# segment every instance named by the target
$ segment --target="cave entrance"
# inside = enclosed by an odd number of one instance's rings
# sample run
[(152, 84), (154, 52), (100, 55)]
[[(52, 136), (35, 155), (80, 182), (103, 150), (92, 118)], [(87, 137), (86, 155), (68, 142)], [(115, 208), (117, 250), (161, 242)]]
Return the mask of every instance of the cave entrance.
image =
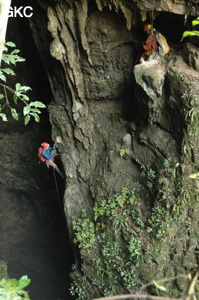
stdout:
[[(0, 221), (4, 224), (1, 237), (0, 245), (1, 259), (7, 262), (9, 277), (18, 279), (23, 275), (27, 275), (32, 280), (27, 289), (30, 293), (31, 300), (40, 300), (71, 299), (69, 292), (71, 265), (73, 261), (68, 234), (62, 201), (65, 187), (65, 181), (51, 170), (48, 171), (45, 164), (39, 164), (37, 156), (37, 149), (44, 140), (52, 144), (51, 135), (51, 128), (48, 117), (47, 111), (42, 114), (41, 123), (30, 122), (25, 128), (22, 121), (16, 122), (12, 121), (2, 125), (0, 129), (1, 141), (0, 147), (5, 149), (12, 143), (12, 152), (6, 153), (2, 171), (4, 178), (0, 177), (1, 211)], [(47, 76), (41, 60), (30, 33), (25, 18), (18, 19), (10, 17), (7, 32), (6, 41), (11, 41), (15, 43), (20, 51), (20, 55), (26, 59), (26, 62), (19, 65), (15, 71), (17, 75), (16, 82), (20, 82), (23, 85), (31, 86), (32, 90), (30, 97), (30, 101), (43, 101), (46, 105), (50, 103), (52, 96), (51, 90)], [(12, 163), (12, 169), (7, 167), (7, 161)], [(61, 168), (61, 161), (57, 161), (58, 166)], [(14, 162), (12, 154), (13, 152), (15, 157)]]
[[(191, 42), (193, 42), (193, 44), (197, 46), (198, 40), (196, 39), (192, 39), (191, 37), (185, 40), (181, 41), (182, 36), (184, 31), (189, 30), (193, 30), (192, 25), (192, 20), (196, 18), (197, 17), (191, 16), (187, 16), (187, 18), (186, 19), (184, 15), (180, 15), (168, 12), (156, 12), (153, 16), (152, 13), (153, 12), (149, 12), (146, 20), (144, 23), (148, 23), (146, 22), (152, 23), (152, 16), (155, 17), (154, 18), (153, 23), (153, 27), (155, 28), (165, 36), (167, 40), (170, 47), (176, 51), (181, 50), (186, 42), (191, 39)], [(141, 30), (142, 30), (143, 22), (142, 21), (141, 26)], [(143, 30), (141, 34), (142, 37), (144, 35)]]

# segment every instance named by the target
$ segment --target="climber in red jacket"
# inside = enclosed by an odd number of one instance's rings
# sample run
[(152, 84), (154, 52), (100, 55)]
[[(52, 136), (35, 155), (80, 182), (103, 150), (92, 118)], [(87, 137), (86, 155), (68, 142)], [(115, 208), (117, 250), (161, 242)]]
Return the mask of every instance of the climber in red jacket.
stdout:
[(148, 36), (143, 46), (144, 49), (147, 50), (147, 51), (142, 54), (140, 60), (143, 61), (143, 60), (146, 61), (151, 56), (155, 56), (155, 55), (157, 52), (158, 48), (158, 44), (156, 36), (156, 31), (153, 27), (152, 25), (147, 23), (143, 26), (143, 30), (148, 34)]
[(47, 142), (43, 142), (38, 150), (38, 155), (39, 159), (43, 162), (46, 162), (47, 167), (49, 168), (51, 166), (58, 172), (63, 179), (64, 177), (61, 171), (54, 162), (54, 157), (58, 155), (55, 150), (51, 147), (50, 146)]

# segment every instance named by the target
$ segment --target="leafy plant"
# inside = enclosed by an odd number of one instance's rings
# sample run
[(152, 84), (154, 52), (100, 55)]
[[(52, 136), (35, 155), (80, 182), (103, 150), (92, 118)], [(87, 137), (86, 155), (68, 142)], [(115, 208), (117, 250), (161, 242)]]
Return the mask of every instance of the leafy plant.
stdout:
[(199, 171), (198, 173), (194, 173), (190, 175), (189, 174), (189, 178), (198, 180), (199, 178)]
[[(78, 239), (77, 243), (81, 249), (80, 254), (83, 261), (81, 271), (77, 269), (74, 271), (75, 275), (75, 280), (73, 281), (72, 290), (73, 295), (77, 296), (77, 300), (83, 300), (88, 299), (93, 292), (94, 285), (92, 285), (93, 275), (96, 279), (96, 291), (102, 296), (112, 296), (122, 291), (127, 292), (133, 292), (135, 287), (139, 289), (142, 283), (137, 271), (142, 263), (144, 253), (158, 253), (158, 246), (154, 247), (153, 240), (158, 241), (164, 241), (178, 217), (177, 210), (173, 209), (179, 206), (178, 199), (182, 199), (182, 183), (178, 183), (178, 176), (182, 171), (182, 167), (180, 163), (173, 160), (167, 157), (162, 163), (162, 169), (157, 168), (155, 172), (149, 164), (147, 166), (141, 165), (141, 175), (146, 178), (146, 185), (142, 191), (139, 184), (135, 184), (131, 189), (124, 187), (120, 193), (115, 193), (111, 197), (95, 203), (93, 210), (93, 221), (88, 218), (84, 211), (83, 218), (78, 220), (79, 225), (76, 229), (75, 235), (82, 237), (86, 234), (86, 238), (82, 241)], [(141, 197), (142, 193), (146, 193), (146, 187), (149, 191), (154, 204), (151, 211), (142, 210), (142, 201)], [(154, 282), (154, 284), (159, 291), (165, 292), (164, 287), (159, 285)], [(89, 252), (89, 257), (93, 264), (87, 268), (88, 260), (85, 258)], [(194, 178), (199, 174), (195, 173)], [(93, 244), (92, 240), (96, 241)]]
[[(75, 234), (75, 241), (83, 251), (84, 255), (86, 251), (92, 259), (94, 272), (95, 271), (98, 288), (103, 296), (110, 296), (114, 294), (118, 291), (117, 283), (119, 282), (123, 286), (125, 290), (131, 290), (134, 285), (140, 285), (140, 280), (135, 271), (142, 259), (142, 247), (139, 235), (144, 228), (144, 224), (141, 213), (137, 211), (139, 185), (136, 185), (131, 189), (124, 187), (120, 193), (115, 193), (109, 198), (94, 206), (94, 222), (90, 221), (84, 210), (80, 219), (76, 219), (74, 224)], [(91, 294), (90, 288), (93, 278), (84, 273), (80, 275), (76, 269), (76, 276), (71, 288), (72, 295), (78, 295), (79, 299), (88, 299), (88, 293)], [(86, 281), (84, 280), (86, 275)]]
[(85, 209), (82, 209), (82, 213), (80, 218), (73, 218), (73, 223), (72, 221), (74, 232), (75, 230), (75, 235), (74, 242), (79, 245), (79, 249), (80, 248), (86, 249), (89, 252), (94, 248), (96, 240), (95, 235), (95, 228), (93, 222), (87, 217)]
[[(199, 114), (198, 109), (199, 99), (198, 95), (190, 95), (191, 96), (187, 97), (189, 101), (188, 105), (188, 109), (185, 115), (185, 120), (191, 124), (195, 127), (198, 127), (199, 121)], [(191, 94), (191, 92), (189, 93)]]
[(29, 285), (31, 280), (27, 277), (29, 276), (23, 275), (19, 280), (15, 279), (4, 279), (0, 280), (0, 299), (5, 300), (19, 300), (23, 299), (25, 300), (29, 300), (30, 298), (27, 291), (26, 291), (23, 289)]
[(141, 171), (141, 176), (146, 178), (147, 180), (147, 187), (150, 188), (148, 189), (152, 191), (152, 190), (154, 186), (156, 177), (157, 177), (155, 172), (151, 167), (149, 164), (146, 166), (142, 165), (141, 167), (142, 173)]
[(129, 154), (129, 150), (127, 149), (120, 149), (120, 157), (124, 157), (124, 156)]
[(172, 219), (170, 215), (167, 215), (167, 211), (166, 208), (159, 206), (153, 207), (151, 215), (148, 221), (150, 225), (147, 228), (147, 232), (153, 232), (156, 238), (158, 239), (162, 238), (169, 229), (172, 221)]
[[(9, 68), (0, 68), (0, 80), (5, 83), (0, 83), (0, 87), (2, 88), (2, 92), (0, 94), (0, 101), (4, 100), (4, 104), (0, 104), (0, 116), (3, 121), (8, 121), (7, 114), (3, 112), (6, 107), (10, 109), (11, 116), (16, 120), (20, 119), (19, 118), (19, 113), (13, 105), (10, 104), (9, 95), (10, 93), (13, 94), (13, 98), (14, 106), (17, 105), (19, 100), (23, 103), (24, 107), (23, 108), (24, 122), (26, 126), (28, 124), (32, 116), (36, 122), (39, 122), (40, 120), (39, 114), (41, 113), (40, 108), (44, 108), (46, 107), (43, 103), (39, 101), (29, 102), (29, 97), (26, 93), (32, 89), (28, 86), (23, 86), (19, 83), (16, 84), (14, 89), (9, 86), (5, 84), (7, 80), (7, 75), (15, 76), (15, 72)], [(19, 51), (14, 43), (10, 42), (6, 42), (4, 49), (4, 53), (2, 59), (5, 63), (9, 65), (11, 64), (16, 65), (16, 63), (25, 61), (26, 60), (18, 55)], [(12, 53), (7, 53), (8, 51), (8, 47), (15, 49), (10, 52)]]
[(112, 120), (114, 120), (118, 122), (118, 123), (122, 123), (122, 114), (123, 114), (121, 110), (117, 110), (113, 112), (112, 111), (111, 116)]
[[(189, 36), (199, 36), (199, 31), (195, 30), (191, 31), (184, 31), (183, 33), (183, 37), (182, 35), (181, 41), (185, 38)], [(198, 19), (192, 21), (192, 26), (194, 26), (199, 25), (199, 18), (196, 18)]]

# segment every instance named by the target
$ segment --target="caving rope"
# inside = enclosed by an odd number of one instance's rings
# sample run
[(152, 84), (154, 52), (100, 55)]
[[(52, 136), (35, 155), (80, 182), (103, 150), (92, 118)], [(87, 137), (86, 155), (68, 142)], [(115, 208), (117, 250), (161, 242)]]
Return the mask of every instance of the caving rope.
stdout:
[(154, 15), (153, 9), (151, 12), (150, 19), (150, 23), (152, 24), (152, 28), (154, 24), (153, 25)]
[[(61, 208), (61, 205), (59, 193), (57, 182), (57, 181), (54, 168), (53, 167), (53, 172), (55, 185), (57, 194), (57, 196), (60, 208)], [(55, 149), (57, 145), (57, 144), (56, 142), (54, 145)], [(61, 155), (62, 154), (57, 154), (57, 156)]]
[(53, 172), (55, 185), (57, 194), (57, 196), (60, 208), (61, 208), (61, 205), (59, 193), (57, 182), (57, 181), (54, 168), (53, 167)]

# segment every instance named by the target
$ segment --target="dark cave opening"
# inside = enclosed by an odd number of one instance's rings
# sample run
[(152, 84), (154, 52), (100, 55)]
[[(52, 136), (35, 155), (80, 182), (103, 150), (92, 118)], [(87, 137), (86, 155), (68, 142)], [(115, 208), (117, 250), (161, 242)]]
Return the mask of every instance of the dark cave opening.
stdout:
[[(150, 23), (157, 31), (162, 33), (165, 37), (168, 43), (170, 48), (178, 52), (178, 51), (182, 50), (183, 46), (185, 42), (181, 41), (182, 35), (185, 30), (187, 30), (186, 28), (190, 26), (190, 19), (188, 19), (186, 24), (185, 25), (184, 17), (183, 15), (179, 15), (167, 12), (162, 12), (154, 13), (153, 18), (155, 19), (152, 19), (152, 14), (153, 13), (149, 12), (145, 21), (139, 22), (137, 23), (136, 28), (135, 27), (137, 37), (140, 41), (140, 43), (144, 42), (146, 39), (146, 34), (143, 30), (143, 25), (146, 23)], [(144, 51), (142, 48), (142, 52)]]
[(155, 19), (154, 22), (154, 27), (163, 34), (166, 38), (170, 47), (174, 47), (176, 49), (180, 48), (181, 50), (184, 43), (185, 42), (181, 42), (181, 40), (183, 32), (186, 28), (185, 24), (184, 23), (184, 16), (166, 12), (161, 12), (163, 13), (158, 14)]
[(198, 47), (198, 39), (195, 39), (191, 37), (185, 38), (185, 39), (181, 41), (182, 37), (184, 31), (197, 29), (192, 27), (192, 22), (196, 17), (192, 16), (188, 16), (184, 15), (180, 15), (168, 12), (157, 12), (153, 14), (154, 19), (152, 21), (152, 12), (149, 12), (148, 15), (147, 19), (143, 22), (138, 23), (137, 26), (138, 36), (143, 40), (145, 40), (146, 36), (146, 35), (143, 31), (143, 24), (147, 23), (151, 23), (156, 30), (162, 33), (165, 37), (171, 49), (173, 49), (177, 52), (179, 52), (183, 47), (186, 42), (190, 41), (194, 45)]
[[(6, 124), (2, 124), (0, 132), (3, 147), (6, 147), (5, 139), (13, 143), (12, 149), (15, 153), (16, 158), (11, 172), (9, 173), (6, 168), (3, 171), (6, 183), (0, 178), (0, 187), (2, 214), (0, 222), (4, 223), (0, 243), (1, 259), (7, 262), (9, 277), (18, 279), (23, 275), (27, 275), (32, 280), (27, 289), (30, 293), (31, 300), (40, 300), (71, 299), (69, 292), (70, 279), (69, 275), (73, 261), (73, 256), (70, 244), (63, 205), (63, 198), (65, 187), (65, 180), (46, 167), (45, 163), (38, 163), (37, 149), (44, 140), (52, 145), (51, 128), (47, 111), (43, 111), (40, 123), (36, 123), (32, 121), (25, 127), (22, 120), (18, 122), (12, 120)], [(26, 63), (22, 63), (15, 69), (16, 75), (16, 81), (24, 85), (31, 86), (30, 101), (41, 101), (48, 105), (52, 98), (52, 94), (48, 78), (37, 49), (34, 43), (25, 18), (9, 18), (6, 40), (14, 42), (20, 50), (20, 55), (26, 59)], [(57, 158), (56, 162), (61, 169), (62, 167), (61, 158)], [(5, 159), (12, 160), (12, 153), (8, 153)]]

